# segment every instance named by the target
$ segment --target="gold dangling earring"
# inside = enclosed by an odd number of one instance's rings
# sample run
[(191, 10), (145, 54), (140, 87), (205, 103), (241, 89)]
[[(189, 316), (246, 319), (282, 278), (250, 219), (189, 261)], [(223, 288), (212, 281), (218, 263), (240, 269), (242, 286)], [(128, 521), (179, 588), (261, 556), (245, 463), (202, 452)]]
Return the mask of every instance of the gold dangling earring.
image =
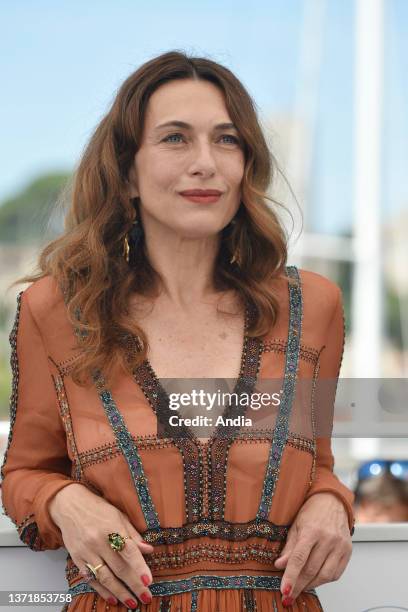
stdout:
[(130, 250), (128, 241), (127, 236), (125, 236), (124, 241), (124, 245), (123, 254), (127, 263), (129, 263), (129, 252)]
[(234, 252), (232, 257), (230, 260), (230, 264), (233, 264), (235, 261), (239, 267), (241, 264), (240, 251), (238, 247)]
[(123, 255), (127, 263), (129, 263), (129, 257), (130, 249), (128, 236), (133, 240), (134, 246), (138, 246), (137, 245), (140, 238), (141, 229), (137, 218), (133, 223), (132, 227), (129, 233), (125, 236), (124, 241)]
[(123, 254), (125, 258), (127, 263), (129, 263), (129, 251), (130, 251), (129, 247), (129, 243), (126, 235), (125, 238), (123, 242)]
[[(240, 263), (241, 265), (240, 252), (239, 247), (237, 247), (234, 252), (232, 257), (230, 260), (230, 264), (233, 264), (235, 261), (239, 267)], [(230, 223), (231, 225), (235, 225), (237, 222), (236, 215), (231, 221)]]

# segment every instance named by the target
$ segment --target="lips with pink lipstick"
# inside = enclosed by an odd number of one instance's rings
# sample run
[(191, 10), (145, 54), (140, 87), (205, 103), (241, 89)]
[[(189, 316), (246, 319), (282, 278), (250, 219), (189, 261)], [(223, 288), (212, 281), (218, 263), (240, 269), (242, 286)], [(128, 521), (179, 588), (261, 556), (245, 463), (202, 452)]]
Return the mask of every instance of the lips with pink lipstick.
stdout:
[(222, 191), (215, 189), (193, 189), (180, 192), (180, 195), (191, 201), (198, 203), (212, 203), (217, 202), (221, 195), (222, 195)]

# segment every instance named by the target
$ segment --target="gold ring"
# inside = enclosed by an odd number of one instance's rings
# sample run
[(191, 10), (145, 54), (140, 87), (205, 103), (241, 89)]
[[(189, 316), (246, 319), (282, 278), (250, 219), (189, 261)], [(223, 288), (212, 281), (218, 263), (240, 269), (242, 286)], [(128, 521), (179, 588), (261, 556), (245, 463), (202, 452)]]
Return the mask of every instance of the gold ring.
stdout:
[(130, 539), (130, 536), (123, 536), (117, 533), (111, 533), (108, 535), (108, 539), (111, 547), (115, 552), (119, 552), (122, 551), (125, 546), (125, 541), (126, 539)]
[(101, 563), (96, 566), (95, 567), (88, 563), (85, 563), (86, 566), (93, 577), (93, 579), (98, 580), (97, 576), (97, 572), (104, 564), (105, 563)]

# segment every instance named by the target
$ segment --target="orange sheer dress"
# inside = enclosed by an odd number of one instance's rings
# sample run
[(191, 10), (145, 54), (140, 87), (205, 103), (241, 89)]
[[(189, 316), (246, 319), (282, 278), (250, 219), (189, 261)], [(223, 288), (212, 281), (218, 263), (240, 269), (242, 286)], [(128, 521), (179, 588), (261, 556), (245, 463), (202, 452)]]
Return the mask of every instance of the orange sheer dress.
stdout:
[[(100, 372), (93, 385), (83, 388), (73, 382), (69, 372), (78, 347), (76, 333), (67, 319), (64, 298), (50, 276), (36, 281), (18, 295), (15, 323), (10, 335), (13, 380), (10, 411), (10, 432), (2, 469), (2, 509), (15, 524), (22, 541), (35, 551), (64, 547), (61, 532), (48, 513), (49, 502), (56, 493), (73, 482), (82, 483), (126, 513), (135, 528), (154, 548), (154, 553), (144, 556), (153, 576), (151, 604), (138, 603), (140, 610), (153, 612), (270, 611), (314, 612), (322, 609), (315, 590), (304, 591), (290, 608), (283, 608), (280, 584), (283, 571), (274, 567), (290, 527), (304, 501), (317, 492), (332, 492), (343, 501), (352, 530), (353, 522), (353, 493), (334, 476), (330, 437), (316, 435), (312, 402), (293, 402), (296, 385), (301, 379), (338, 378), (344, 347), (344, 317), (340, 287), (319, 274), (289, 266), (286, 273), (294, 280), (275, 279), (281, 308), (277, 321), (265, 338), (244, 337), (240, 374), (235, 389), (254, 389), (269, 378), (282, 381), (283, 399), (266, 427), (236, 427), (231, 437), (211, 436), (205, 444), (187, 428), (183, 437), (175, 438), (158, 435), (158, 427), (168, 418), (168, 405), (163, 399), (163, 387), (147, 360), (131, 375), (118, 375), (108, 390)], [(63, 609), (78, 612), (125, 611), (125, 605), (110, 606), (84, 581), (68, 553), (66, 575), (72, 601)]]

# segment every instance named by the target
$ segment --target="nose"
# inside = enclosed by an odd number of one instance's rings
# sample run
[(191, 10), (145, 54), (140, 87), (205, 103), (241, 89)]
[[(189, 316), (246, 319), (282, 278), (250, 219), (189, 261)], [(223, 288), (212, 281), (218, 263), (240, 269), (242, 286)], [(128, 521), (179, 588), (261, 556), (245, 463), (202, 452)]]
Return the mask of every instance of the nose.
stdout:
[(216, 165), (213, 152), (211, 146), (211, 144), (206, 141), (204, 142), (196, 142), (192, 148), (191, 159), (189, 169), (189, 174), (200, 174), (204, 176), (212, 176), (216, 170)]

